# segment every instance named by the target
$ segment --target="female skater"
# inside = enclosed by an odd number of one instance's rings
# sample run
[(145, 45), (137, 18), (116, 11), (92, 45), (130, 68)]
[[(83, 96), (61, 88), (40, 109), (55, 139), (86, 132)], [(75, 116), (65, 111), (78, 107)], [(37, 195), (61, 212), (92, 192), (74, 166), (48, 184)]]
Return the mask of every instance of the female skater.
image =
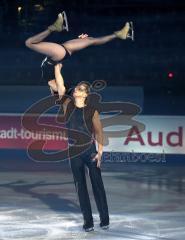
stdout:
[(127, 22), (123, 28), (119, 31), (114, 32), (113, 34), (102, 37), (96, 38), (90, 37), (86, 34), (82, 34), (76, 39), (71, 40), (63, 43), (64, 44), (59, 44), (51, 42), (42, 42), (51, 32), (60, 32), (64, 30), (68, 31), (68, 26), (67, 17), (64, 11), (58, 15), (57, 20), (44, 31), (34, 36), (27, 39), (25, 43), (27, 47), (47, 56), (42, 63), (41, 67), (45, 67), (45, 71), (48, 67), (52, 73), (48, 80), (48, 84), (50, 87), (51, 91), (57, 91), (60, 99), (65, 93), (65, 88), (63, 82), (54, 78), (54, 65), (61, 63), (64, 58), (71, 56), (74, 52), (85, 48), (92, 45), (99, 45), (104, 44), (116, 38), (123, 39), (131, 38), (133, 41), (133, 29), (132, 22)]

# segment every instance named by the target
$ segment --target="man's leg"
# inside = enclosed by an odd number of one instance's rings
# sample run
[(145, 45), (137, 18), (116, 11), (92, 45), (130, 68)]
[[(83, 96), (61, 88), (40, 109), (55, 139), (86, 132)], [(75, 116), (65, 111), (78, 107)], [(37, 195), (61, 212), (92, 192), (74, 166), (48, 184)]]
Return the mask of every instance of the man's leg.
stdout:
[(70, 159), (70, 163), (73, 175), (75, 185), (79, 200), (80, 206), (84, 219), (84, 228), (86, 229), (90, 228), (94, 226), (93, 222), (92, 211), (89, 196), (87, 188), (86, 180), (85, 175), (85, 166), (82, 159), (83, 158), (77, 157)]
[(108, 226), (109, 224), (109, 215), (107, 202), (106, 195), (102, 178), (101, 173), (101, 169), (96, 166), (97, 162), (91, 160), (91, 156), (89, 156), (89, 158), (87, 161), (87, 165), (89, 169), (89, 173), (91, 181), (93, 191), (96, 203), (100, 216), (100, 225), (101, 227)]

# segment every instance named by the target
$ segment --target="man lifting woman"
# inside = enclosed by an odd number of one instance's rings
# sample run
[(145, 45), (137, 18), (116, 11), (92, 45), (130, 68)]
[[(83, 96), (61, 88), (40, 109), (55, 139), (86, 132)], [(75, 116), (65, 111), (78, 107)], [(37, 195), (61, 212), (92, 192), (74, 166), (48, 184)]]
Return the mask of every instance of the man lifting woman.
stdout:
[(118, 38), (123, 40), (130, 39), (134, 40), (134, 35), (133, 26), (132, 22), (127, 22), (122, 29), (111, 34), (101, 37), (96, 38), (90, 37), (86, 34), (82, 34), (78, 36), (78, 38), (67, 41), (61, 44), (50, 42), (42, 41), (47, 37), (53, 32), (57, 32), (68, 31), (68, 24), (67, 17), (65, 11), (58, 14), (57, 20), (44, 31), (33, 36), (27, 39), (25, 43), (27, 47), (35, 51), (45, 55), (47, 57), (43, 61), (41, 66), (43, 67), (44, 71), (48, 68), (50, 69), (50, 74), (48, 74), (48, 84), (52, 92), (58, 92), (59, 98), (60, 100), (66, 91), (63, 81), (55, 79), (55, 74), (54, 67), (56, 64), (60, 64), (60, 69), (62, 66), (62, 61), (66, 58), (70, 56), (75, 52), (93, 45), (101, 45), (113, 40), (114, 39)]

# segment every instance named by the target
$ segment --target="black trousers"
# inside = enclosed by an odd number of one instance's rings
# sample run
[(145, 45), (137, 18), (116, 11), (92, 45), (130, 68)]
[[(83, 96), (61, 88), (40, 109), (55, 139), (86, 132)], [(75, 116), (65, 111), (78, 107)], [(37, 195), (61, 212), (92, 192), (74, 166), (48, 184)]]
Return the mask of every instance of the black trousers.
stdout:
[(93, 143), (89, 149), (83, 153), (76, 157), (70, 159), (71, 170), (72, 170), (75, 185), (79, 200), (81, 211), (83, 215), (84, 220), (84, 224), (87, 226), (93, 226), (93, 220), (91, 206), (88, 192), (87, 187), (85, 173), (85, 167), (87, 166), (89, 170), (89, 174), (92, 186), (94, 196), (97, 207), (99, 213), (101, 224), (105, 225), (109, 224), (109, 216), (106, 196), (103, 181), (102, 182), (101, 169), (96, 166), (97, 162), (98, 161), (93, 161), (92, 159), (95, 155), (97, 153), (95, 144)]

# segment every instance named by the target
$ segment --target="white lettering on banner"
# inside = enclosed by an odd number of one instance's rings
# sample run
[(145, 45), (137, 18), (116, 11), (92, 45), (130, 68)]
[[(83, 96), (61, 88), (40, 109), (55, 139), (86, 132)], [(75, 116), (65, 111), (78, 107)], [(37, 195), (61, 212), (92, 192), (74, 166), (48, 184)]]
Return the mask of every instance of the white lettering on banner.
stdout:
[[(127, 126), (127, 134), (123, 135), (123, 137), (120, 136), (116, 137), (109, 137), (109, 141), (108, 145), (104, 146), (104, 151), (111, 152), (129, 152), (148, 153), (181, 154), (185, 154), (185, 116), (155, 116), (139, 115), (133, 118), (133, 119), (145, 125), (145, 130), (140, 132), (137, 126)], [(119, 126), (116, 127), (113, 123), (109, 128), (110, 132), (114, 130), (121, 129), (121, 127)], [(105, 129), (103, 130), (106, 131), (106, 135), (109, 136), (108, 131)], [(122, 129), (125, 129), (125, 125), (123, 125)]]
[(35, 133), (28, 131), (30, 130), (21, 129), (17, 130), (17, 129), (12, 127), (12, 128), (4, 130), (0, 130), (0, 139), (18, 139), (33, 140), (65, 140), (67, 139), (65, 131), (52, 131), (39, 131)]
[(17, 129), (16, 129), (12, 127), (11, 129), (7, 130), (0, 130), (0, 139), (17, 139)]

